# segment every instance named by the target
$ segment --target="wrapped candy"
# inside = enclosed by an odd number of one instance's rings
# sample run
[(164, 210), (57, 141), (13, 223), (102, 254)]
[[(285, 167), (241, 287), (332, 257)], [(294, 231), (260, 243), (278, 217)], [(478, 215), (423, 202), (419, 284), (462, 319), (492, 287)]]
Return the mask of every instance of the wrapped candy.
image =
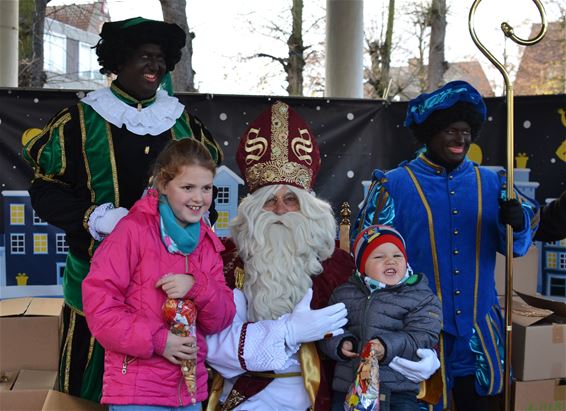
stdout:
[[(170, 330), (173, 334), (185, 337), (188, 336), (196, 336), (196, 322), (197, 310), (195, 304), (191, 301), (187, 299), (167, 299), (163, 306), (163, 314), (165, 319), (170, 325)], [(196, 359), (191, 360), (183, 360), (181, 366), (182, 373), (189, 393), (193, 398), (193, 402), (195, 401), (196, 385)]]
[(380, 398), (379, 391), (379, 370), (378, 351), (376, 346), (372, 342), (368, 342), (365, 346), (360, 356), (360, 361), (354, 382), (350, 387), (345, 399), (344, 408), (345, 411), (379, 411), (380, 407), (379, 402)]

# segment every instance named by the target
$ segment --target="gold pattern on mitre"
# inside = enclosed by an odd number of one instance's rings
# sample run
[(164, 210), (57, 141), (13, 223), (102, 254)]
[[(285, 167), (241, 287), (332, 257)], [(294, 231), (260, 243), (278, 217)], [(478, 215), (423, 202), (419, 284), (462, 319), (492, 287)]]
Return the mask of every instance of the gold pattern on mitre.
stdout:
[(245, 163), (248, 165), (253, 162), (261, 159), (266, 152), (268, 148), (268, 142), (266, 138), (259, 135), (261, 129), (251, 127), (246, 138), (245, 145), (244, 149), (247, 154), (245, 158)]
[[(250, 190), (253, 191), (257, 186), (273, 183), (288, 183), (295, 184), (305, 189), (309, 190), (313, 176), (313, 171), (305, 165), (289, 160), (288, 156), (289, 144), (289, 105), (279, 101), (272, 106), (271, 117), (271, 145), (270, 160), (255, 164), (246, 170), (246, 177)], [(309, 165), (313, 162), (311, 153), (314, 147), (313, 138), (307, 129), (297, 129), (298, 135), (292, 137), (290, 149), (298, 159)], [(248, 134), (245, 149), (247, 154), (245, 160), (247, 164), (260, 160), (267, 150), (267, 139), (259, 135), (260, 130), (252, 128)]]

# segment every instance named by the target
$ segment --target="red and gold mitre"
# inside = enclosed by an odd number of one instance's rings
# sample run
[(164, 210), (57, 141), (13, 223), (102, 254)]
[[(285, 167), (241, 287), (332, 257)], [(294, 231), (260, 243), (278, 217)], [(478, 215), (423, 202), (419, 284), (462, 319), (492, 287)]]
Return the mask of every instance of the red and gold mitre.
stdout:
[(296, 112), (283, 102), (277, 101), (254, 120), (241, 139), (238, 149), (236, 159), (242, 175), (250, 193), (262, 187), (269, 185), (286, 184), (309, 190), (313, 187), (320, 164), (320, 153), (315, 137), (305, 121)]

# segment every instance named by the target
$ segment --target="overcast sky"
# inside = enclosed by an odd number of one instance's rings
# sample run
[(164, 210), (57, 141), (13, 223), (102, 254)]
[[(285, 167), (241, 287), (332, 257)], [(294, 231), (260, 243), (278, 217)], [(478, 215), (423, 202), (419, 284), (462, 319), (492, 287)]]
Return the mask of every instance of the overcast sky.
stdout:
[[(284, 76), (278, 66), (269, 65), (267, 59), (248, 60), (244, 58), (258, 52), (268, 52), (282, 57), (286, 55), (285, 44), (262, 35), (267, 25), (281, 16), (289, 14), (290, 0), (187, 0), (187, 14), (190, 30), (195, 32), (193, 62), (196, 73), (195, 82), (201, 92), (229, 94), (285, 94)], [(504, 20), (514, 27), (516, 34), (523, 38), (529, 38), (531, 23), (541, 22), (533, 0), (483, 0), (478, 7), (476, 15), (476, 32), (480, 40), (502, 62), (505, 43), (513, 62), (518, 62), (519, 53), (524, 49), (505, 39), (499, 27)], [(472, 1), (448, 0), (449, 10), (446, 43), (446, 58), (450, 63), (474, 58), (480, 62), (486, 71), (489, 79), (501, 85), (503, 81), (501, 76), (475, 46), (468, 31), (468, 14)], [(160, 20), (162, 16), (159, 0), (107, 0), (112, 21), (138, 16)], [(387, 0), (364, 0), (364, 25), (367, 37), (377, 36), (382, 24), (382, 16)], [(403, 15), (404, 6), (411, 0), (396, 0), (397, 16), (394, 30), (404, 45), (411, 44), (412, 38), (409, 32), (411, 26)], [(326, 0), (305, 0), (304, 29), (308, 26), (307, 22), (311, 16), (324, 17)], [(324, 41), (325, 29), (323, 23), (320, 28), (305, 35), (305, 44)], [(405, 64), (407, 55), (399, 50), (394, 56), (393, 65)], [(556, 6), (545, 1), (549, 18), (556, 14)], [(49, 5), (84, 1), (52, 0)]]

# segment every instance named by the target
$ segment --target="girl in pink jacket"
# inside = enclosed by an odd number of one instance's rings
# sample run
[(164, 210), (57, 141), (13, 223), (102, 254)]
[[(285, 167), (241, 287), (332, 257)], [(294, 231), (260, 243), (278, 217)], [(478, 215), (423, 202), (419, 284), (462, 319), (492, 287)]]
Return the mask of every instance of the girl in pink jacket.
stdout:
[[(93, 257), (90, 271), (82, 285), (84, 310), (89, 327), (93, 335), (106, 350), (102, 402), (110, 405), (110, 410), (133, 409), (126, 407), (134, 405), (136, 410), (149, 406), (165, 407), (180, 410), (200, 410), (200, 402), (207, 398), (207, 373), (204, 363), (207, 352), (205, 336), (219, 332), (232, 322), (235, 313), (232, 292), (225, 283), (220, 252), (224, 249), (219, 240), (202, 219), (212, 203), (212, 188), (215, 166), (206, 148), (195, 139), (188, 138), (170, 143), (157, 158), (153, 176), (153, 187), (131, 209), (99, 247)], [(183, 337), (173, 334), (161, 311), (166, 298), (190, 299), (197, 307), (196, 337)], [(181, 370), (181, 362), (196, 359), (196, 390), (189, 392)]]

